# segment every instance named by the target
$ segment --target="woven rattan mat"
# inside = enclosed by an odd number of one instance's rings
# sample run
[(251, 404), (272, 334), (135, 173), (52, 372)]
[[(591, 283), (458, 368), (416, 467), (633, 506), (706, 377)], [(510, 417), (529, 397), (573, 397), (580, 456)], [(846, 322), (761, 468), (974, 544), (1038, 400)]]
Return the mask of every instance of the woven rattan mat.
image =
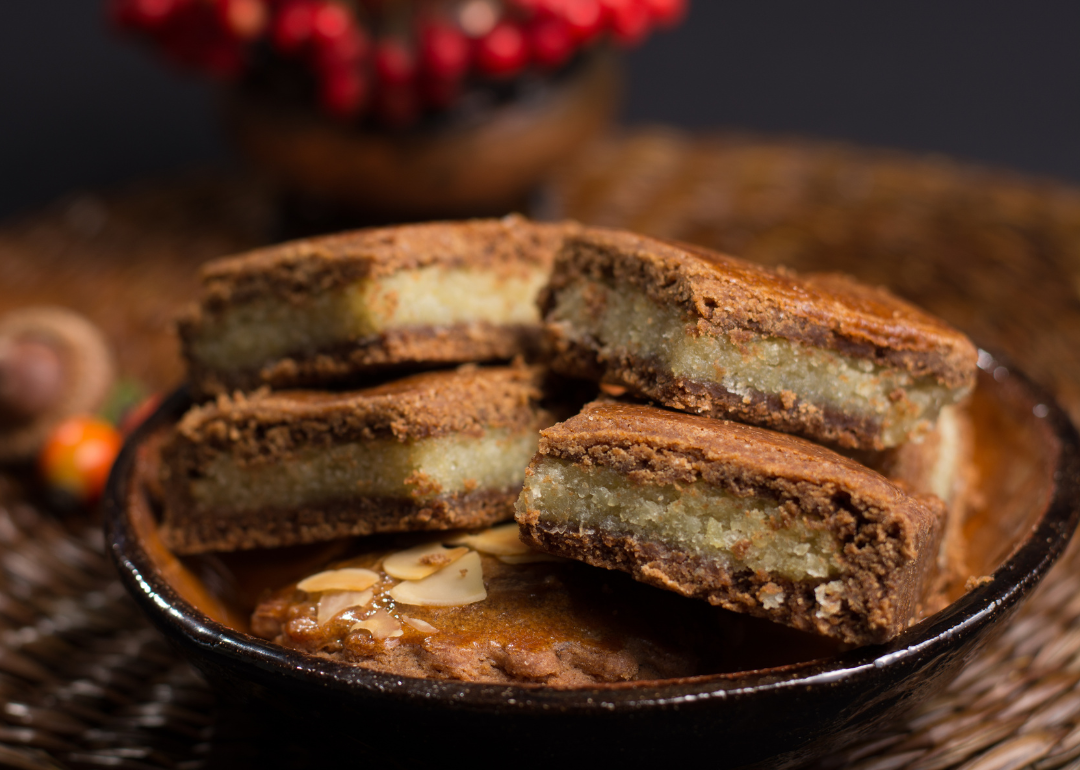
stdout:
[[(803, 142), (727, 136), (687, 136), (660, 130), (641, 130), (606, 139), (565, 170), (543, 199), (544, 212), (701, 243), (768, 263), (803, 269), (840, 269), (888, 286), (964, 328), (981, 344), (1005, 353), (1056, 393), (1076, 421), (1080, 416), (1080, 190), (930, 158)], [(26, 471), (0, 474), (0, 767), (197, 768), (238, 740), (207, 687), (141, 618), (113, 575), (95, 523), (35, 501), (20, 478)], [(112, 337), (123, 372), (158, 390), (173, 386), (181, 375), (168, 323), (194, 292), (198, 262), (275, 239), (284, 231), (276, 199), (252, 180), (237, 174), (208, 173), (101, 194), (78, 195), (0, 228), (0, 311), (39, 302), (71, 306), (95, 320)], [(940, 696), (881, 735), (823, 763), (826, 767), (943, 768), (1080, 767), (1080, 549), (1074, 547), (1003, 634)]]

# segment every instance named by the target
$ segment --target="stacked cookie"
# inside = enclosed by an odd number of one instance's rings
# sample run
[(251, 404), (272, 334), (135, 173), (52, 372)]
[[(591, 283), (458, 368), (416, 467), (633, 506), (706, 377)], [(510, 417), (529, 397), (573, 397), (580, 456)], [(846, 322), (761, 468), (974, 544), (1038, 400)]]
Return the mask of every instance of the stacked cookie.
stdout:
[(540, 225), (514, 218), (369, 230), (287, 244), (211, 263), (203, 272), (204, 295), (179, 326), (193, 393), (203, 402), (183, 417), (163, 452), (164, 511), (161, 531), (167, 545), (180, 554), (290, 545), (371, 533), (481, 527), (510, 518), (525, 466), (536, 449), (539, 429), (555, 421), (543, 406), (543, 371), (527, 365), (446, 368), (468, 362), (497, 362), (535, 353), (541, 337), (535, 299), (567, 227)]
[[(640, 581), (855, 644), (884, 641), (900, 632), (924, 609), (940, 599), (931, 591), (957, 568), (959, 514), (947, 523), (948, 508), (965, 464), (962, 418), (948, 408), (962, 401), (974, 385), (977, 351), (963, 335), (885, 292), (837, 275), (798, 277), (701, 250), (619, 232), (587, 230), (568, 236), (541, 300), (556, 371), (605, 383), (610, 390), (659, 404), (595, 402), (573, 418), (542, 433), (540, 450), (530, 467), (517, 515), (525, 542), (548, 552), (631, 573)], [(893, 482), (840, 452), (855, 454), (895, 476)]]

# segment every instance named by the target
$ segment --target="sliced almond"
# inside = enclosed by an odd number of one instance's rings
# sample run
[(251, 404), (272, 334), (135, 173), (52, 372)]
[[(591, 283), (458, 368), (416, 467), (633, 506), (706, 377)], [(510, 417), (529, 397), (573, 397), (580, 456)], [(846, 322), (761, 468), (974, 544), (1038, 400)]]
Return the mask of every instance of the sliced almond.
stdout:
[(382, 569), (392, 577), (402, 580), (420, 580), (451, 564), (466, 554), (469, 550), (463, 547), (448, 549), (443, 547), (441, 543), (434, 542), (421, 545), (390, 555), (383, 560)]
[(524, 554), (508, 555), (501, 555), (497, 556), (498, 560), (504, 563), (514, 565), (545, 562), (555, 562), (564, 561), (564, 558), (540, 552), (532, 551)]
[(352, 626), (352, 630), (362, 629), (368, 631), (377, 641), (403, 635), (402, 624), (385, 609), (381, 608), (362, 621), (355, 622)]
[(437, 633), (438, 629), (429, 623), (421, 619), (408, 616), (402, 614), (401, 620), (415, 629), (423, 633)]
[(353, 591), (328, 591), (320, 597), (317, 610), (317, 621), (320, 626), (324, 625), (341, 612), (354, 607), (364, 607), (370, 603), (374, 595), (372, 590), (369, 589), (361, 592)]
[(421, 580), (402, 582), (390, 589), (389, 594), (394, 600), (402, 604), (417, 606), (460, 606), (484, 600), (487, 595), (483, 580), (480, 556), (476, 551), (469, 551), (467, 554), (448, 566)]
[(496, 526), (473, 535), (462, 535), (448, 541), (452, 544), (467, 546), (486, 554), (500, 556), (521, 555), (530, 553), (531, 549), (520, 540), (518, 524), (511, 522), (506, 524)]
[(309, 593), (328, 591), (363, 591), (374, 585), (379, 579), (379, 574), (371, 570), (360, 568), (344, 568), (340, 569), (324, 571), (308, 577), (296, 584), (299, 589)]

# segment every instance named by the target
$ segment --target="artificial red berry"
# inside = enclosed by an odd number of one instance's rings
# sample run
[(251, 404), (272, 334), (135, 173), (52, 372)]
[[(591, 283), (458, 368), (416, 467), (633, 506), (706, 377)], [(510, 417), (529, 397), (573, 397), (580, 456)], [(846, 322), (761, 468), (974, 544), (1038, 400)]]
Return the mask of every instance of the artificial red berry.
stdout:
[(424, 72), (437, 79), (452, 81), (462, 78), (467, 71), (470, 59), (470, 47), (467, 38), (456, 28), (446, 23), (431, 23), (424, 25), (420, 33), (420, 66)]
[(274, 47), (280, 52), (287, 55), (298, 53), (308, 44), (311, 38), (314, 15), (316, 5), (308, 0), (294, 0), (280, 7), (272, 23), (271, 36)]
[(262, 0), (215, 0), (215, 10), (221, 27), (231, 36), (240, 40), (250, 40), (259, 36), (265, 28), (268, 20), (266, 7)]
[(610, 23), (611, 16), (621, 8), (626, 5), (634, 2), (634, 0), (599, 0), (601, 6), (601, 10), (604, 17), (605, 23)]
[(574, 44), (569, 27), (564, 21), (558, 18), (552, 17), (538, 20), (528, 31), (528, 37), (532, 60), (542, 67), (551, 68), (559, 66), (568, 60), (574, 49)]
[(536, 7), (536, 15), (543, 18), (562, 18), (565, 13), (565, 8), (567, 4), (567, 0), (538, 0)]
[(330, 115), (342, 119), (351, 119), (360, 113), (368, 96), (368, 84), (363, 75), (356, 69), (343, 69), (325, 73), (319, 83), (319, 99), (322, 106)]
[(347, 34), (350, 29), (354, 26), (353, 19), (346, 8), (334, 2), (320, 2), (315, 5), (312, 18), (311, 35), (312, 43), (317, 46), (331, 44)]
[(476, 64), (481, 73), (494, 77), (508, 77), (518, 73), (527, 64), (528, 50), (524, 35), (519, 27), (509, 22), (500, 22), (492, 30), (477, 41), (476, 50)]
[(121, 446), (122, 441), (119, 433), (111, 424), (91, 416), (82, 415), (72, 417), (62, 422), (50, 433), (39, 456), (39, 469), (45, 481), (51, 486), (71, 495), (84, 502), (92, 502), (98, 499), (104, 489), (109, 472)]
[(600, 0), (606, 11), (609, 27), (614, 38), (617, 42), (625, 46), (634, 46), (643, 41), (647, 33), (650, 19), (649, 9), (639, 0)]
[(604, 14), (599, 0), (566, 0), (563, 11), (563, 17), (569, 28), (574, 41), (580, 44), (588, 43), (602, 31), (604, 22)]
[(375, 73), (380, 83), (391, 87), (402, 86), (412, 83), (417, 73), (417, 66), (414, 54), (401, 40), (389, 38), (378, 42), (375, 49), (374, 58)]
[(652, 20), (659, 25), (666, 27), (670, 27), (679, 23), (685, 15), (688, 5), (686, 0), (644, 0)]

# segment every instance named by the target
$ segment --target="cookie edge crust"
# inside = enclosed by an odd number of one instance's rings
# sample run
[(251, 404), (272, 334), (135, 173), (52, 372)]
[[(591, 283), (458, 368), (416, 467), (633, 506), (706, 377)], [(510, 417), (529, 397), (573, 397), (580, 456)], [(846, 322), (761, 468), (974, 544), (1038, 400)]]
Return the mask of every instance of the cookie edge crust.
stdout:
[(272, 548), (326, 541), (341, 537), (419, 531), (436, 531), (487, 527), (511, 519), (520, 487), (499, 490), (480, 490), (419, 501), (403, 498), (378, 498), (362, 497), (290, 509), (262, 509), (226, 512), (218, 510), (205, 513), (165, 509), (159, 531), (166, 545), (177, 555), (191, 555), (209, 552)]
[(747, 397), (736, 394), (716, 383), (705, 383), (677, 376), (665, 367), (640, 356), (628, 355), (602, 361), (597, 350), (589, 345), (567, 338), (550, 325), (547, 329), (552, 369), (564, 375), (622, 386), (673, 409), (717, 419), (734, 419), (814, 440), (851, 448), (883, 449), (880, 421), (867, 417), (857, 417), (838, 410), (809, 403), (795, 397), (789, 407), (781, 396), (756, 393)]
[[(574, 529), (543, 522), (537, 509), (527, 509), (517, 513), (523, 543), (560, 557), (575, 559), (600, 568), (618, 570), (631, 574), (636, 580), (692, 598), (703, 599), (713, 605), (773, 621), (801, 630), (839, 639), (847, 644), (860, 645), (887, 642), (919, 618), (922, 596), (937, 553), (936, 547), (920, 546), (918, 557), (900, 572), (892, 572), (885, 581), (868, 569), (857, 570), (838, 578), (826, 578), (815, 582), (801, 581), (743, 571), (735, 573), (719, 566), (716, 561), (623, 532), (608, 532), (595, 529)], [(839, 582), (843, 585), (843, 609), (831, 614), (820, 613), (815, 593), (818, 588)], [(783, 591), (784, 599), (777, 609), (766, 609), (758, 596), (769, 587)], [(854, 603), (867, 609), (861, 613), (853, 609)]]
[(966, 335), (881, 288), (870, 287), (840, 274), (821, 273), (798, 276), (787, 270), (773, 270), (723, 254), (687, 244), (666, 241), (620, 231), (591, 228), (569, 233), (555, 261), (551, 282), (540, 294), (541, 315), (546, 319), (554, 306), (556, 293), (579, 277), (605, 283), (626, 282), (663, 306), (678, 306), (705, 333), (721, 334), (739, 330), (786, 339), (872, 361), (876, 365), (905, 370), (914, 378), (929, 376), (952, 389), (970, 389), (974, 384), (978, 352)]
[(261, 296), (274, 296), (286, 301), (295, 301), (312, 291), (324, 291), (362, 279), (430, 266), (459, 267), (474, 266), (496, 268), (525, 263), (549, 268), (565, 236), (580, 227), (572, 222), (547, 223), (533, 222), (517, 214), (502, 218), (434, 222), (363, 229), (292, 241), (210, 261), (201, 271), (203, 292), (191, 322), (199, 323), (198, 316)]

